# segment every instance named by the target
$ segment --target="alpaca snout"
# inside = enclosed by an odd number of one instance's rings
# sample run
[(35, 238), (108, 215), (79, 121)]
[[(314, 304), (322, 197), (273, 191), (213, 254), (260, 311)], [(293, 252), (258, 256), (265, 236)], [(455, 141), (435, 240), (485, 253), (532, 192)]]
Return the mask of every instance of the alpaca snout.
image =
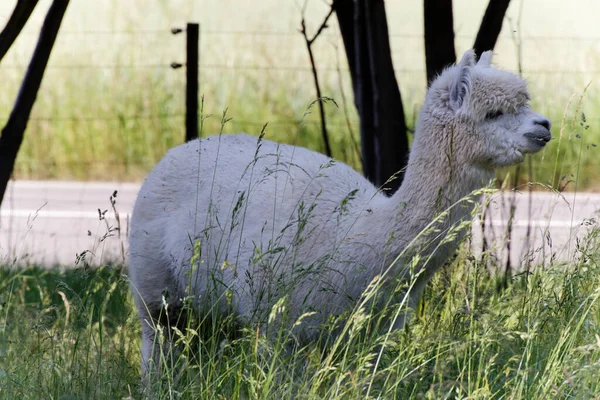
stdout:
[(551, 123), (549, 119), (545, 118), (539, 118), (534, 121), (535, 124), (543, 127), (547, 130), (550, 131), (551, 127)]

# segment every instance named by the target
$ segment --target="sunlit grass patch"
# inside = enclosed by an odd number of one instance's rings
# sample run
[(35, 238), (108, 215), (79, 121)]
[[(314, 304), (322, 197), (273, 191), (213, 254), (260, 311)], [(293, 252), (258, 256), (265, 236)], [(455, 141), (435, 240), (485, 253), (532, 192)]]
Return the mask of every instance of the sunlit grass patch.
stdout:
[[(454, 263), (434, 277), (407, 328), (388, 335), (385, 329), (374, 329), (378, 318), (366, 309), (353, 316), (348, 335), (341, 346), (316, 343), (300, 348), (290, 346), (290, 335), (286, 329), (268, 339), (259, 325), (244, 326), (238, 334), (227, 339), (222, 336), (223, 321), (206, 320), (201, 333), (194, 323), (178, 339), (186, 350), (162, 379), (153, 380), (151, 390), (155, 398), (269, 398), (421, 398), (475, 397), (484, 398), (590, 398), (600, 391), (600, 353), (600, 256), (597, 251), (599, 230), (595, 227), (584, 240), (570, 263), (540, 266), (529, 275), (521, 274), (510, 279), (508, 287), (503, 289), (503, 277), (490, 272), (480, 259), (464, 249)], [(120, 267), (63, 271), (34, 268), (0, 271), (0, 397), (5, 398), (139, 398), (141, 394), (139, 364), (140, 328), (129, 293), (128, 282)]]
[(138, 332), (137, 319), (129, 301), (127, 283), (119, 268), (104, 267), (96, 270), (48, 270), (34, 267), (21, 270), (1, 269), (0, 277), (0, 398), (60, 398), (65, 395), (74, 398), (121, 398), (137, 386)]

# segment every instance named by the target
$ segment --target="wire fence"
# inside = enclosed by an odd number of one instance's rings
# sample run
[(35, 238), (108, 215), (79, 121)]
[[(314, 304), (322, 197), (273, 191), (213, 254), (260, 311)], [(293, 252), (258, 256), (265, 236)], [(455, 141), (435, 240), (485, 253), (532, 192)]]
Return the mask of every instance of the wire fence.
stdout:
[[(140, 64), (131, 65), (115, 64), (91, 64), (69, 65), (48, 65), (47, 70), (67, 70), (90, 69), (96, 70), (109, 69), (121, 70), (142, 69), (175, 69), (180, 67), (173, 68), (172, 63), (162, 63)], [(311, 67), (297, 66), (252, 65), (241, 65), (201, 63), (199, 67), (203, 69), (222, 70), (261, 71), (299, 71), (313, 74)], [(579, 69), (574, 71), (573, 69), (524, 69), (522, 72), (529, 75), (559, 75), (576, 73), (587, 74), (600, 74), (600, 69)], [(398, 74), (408, 73), (409, 74), (414, 73), (423, 74), (425, 69), (417, 68), (395, 68), (394, 71)], [(349, 72), (349, 68), (323, 67), (319, 67), (317, 71)], [(24, 70), (24, 66), (9, 65), (0, 67), (3, 69)]]
[[(125, 37), (133, 43), (139, 43), (144, 50), (138, 52), (141, 56), (116, 60), (100, 60), (76, 56), (66, 64), (60, 57), (54, 59), (47, 67), (48, 71), (87, 71), (161, 71), (165, 74), (173, 74), (181, 81), (185, 76), (184, 70), (185, 39), (184, 35), (176, 35), (168, 30), (66, 30), (60, 32), (57, 43), (84, 37), (81, 43), (100, 43), (107, 44)], [(308, 74), (312, 72), (307, 56), (304, 64), (295, 62), (269, 61), (270, 57), (262, 57), (261, 61), (247, 62), (223, 62), (205, 57), (200, 52), (200, 76), (210, 73), (226, 71), (241, 75), (250, 73), (259, 75), (274, 72)], [(96, 113), (85, 115), (57, 115), (35, 115), (29, 120), (35, 122), (90, 122), (101, 121), (109, 123), (121, 123), (125, 121), (139, 121), (170, 120), (174, 123), (181, 123), (183, 131), (184, 117), (183, 108), (172, 112), (112, 113), (108, 110), (99, 108)], [(296, 31), (228, 30), (200, 29), (201, 48), (219, 38), (232, 37), (253, 38), (250, 42), (257, 47), (257, 51), (265, 51), (263, 41), (280, 38), (297, 38), (301, 42), (301, 34)], [(571, 36), (556, 37), (527, 35), (520, 38), (523, 45), (540, 47), (551, 46), (561, 43), (563, 47), (568, 48), (574, 43), (586, 46), (600, 46), (600, 36), (585, 37)], [(523, 73), (531, 77), (548, 77), (571, 74), (580, 74), (591, 76), (600, 75), (600, 62), (592, 66), (588, 65), (578, 69), (569, 67), (523, 68)], [(423, 35), (403, 33), (393, 33), (390, 36), (393, 42), (393, 56), (401, 59), (403, 43), (409, 43), (413, 46), (422, 46)], [(268, 121), (271, 126), (316, 126), (319, 121), (280, 115)], [(413, 67), (397, 66), (395, 70), (401, 81), (417, 80), (413, 75), (426, 75), (422, 64)], [(342, 74), (348, 79), (348, 69), (345, 63), (341, 65), (322, 65), (318, 67), (319, 74)], [(27, 64), (5, 61), (0, 66), (0, 74), (9, 71), (16, 73), (23, 71)], [(262, 127), (267, 121), (234, 118), (233, 124)], [(173, 96), (179, 96), (183, 102), (185, 94), (182, 86), (175, 86)], [(328, 122), (330, 126), (344, 129), (348, 127), (348, 123)], [(307, 75), (305, 82), (308, 93), (313, 90), (312, 81)], [(22, 33), (34, 41), (38, 32), (26, 31)], [(469, 41), (475, 39), (471, 36), (459, 34), (457, 40)], [(325, 33), (322, 39), (338, 37), (333, 33)], [(600, 117), (593, 116), (587, 120), (600, 121)], [(350, 128), (359, 130), (355, 121)], [(500, 40), (511, 41), (507, 37)], [(162, 45), (153, 45), (159, 41)], [(201, 77), (201, 93), (203, 82)], [(229, 51), (224, 47), (223, 52)]]
[[(165, 35), (174, 31), (181, 32), (184, 28), (174, 27), (169, 31), (162, 29), (146, 29), (124, 30), (73, 30), (65, 29), (60, 31), (60, 36), (79, 35), (108, 35), (112, 36), (119, 35), (130, 35), (128, 36), (155, 34), (156, 35)], [(224, 30), (202, 29), (202, 35), (239, 35), (248, 36), (297, 37), (300, 35), (298, 31), (255, 30)], [(567, 41), (600, 41), (600, 36), (554, 36), (529, 34), (522, 36), (522, 40)], [(419, 39), (423, 38), (422, 34), (410, 33), (395, 33), (393, 32), (388, 35), (392, 38)], [(455, 34), (455, 39), (474, 39), (472, 35), (464, 34)], [(37, 36), (39, 32), (32, 30), (24, 30), (21, 35), (32, 35)], [(336, 33), (323, 33), (323, 37), (335, 37)]]
[[(144, 37), (151, 35), (167, 38), (172, 32), (163, 30), (64, 30), (60, 32), (58, 41), (73, 36), (111, 36), (115, 37), (124, 36), (133, 37), (137, 36)], [(259, 31), (237, 30), (206, 30), (201, 30), (201, 35), (204, 43), (209, 42), (215, 37), (224, 36), (240, 36), (245, 37), (284, 38), (291, 37), (301, 39), (300, 34), (296, 31)], [(92, 63), (82, 63), (62, 65), (58, 63), (51, 63), (47, 69), (118, 69), (173, 68), (173, 62), (157, 63), (146, 63), (142, 62), (129, 65), (122, 63), (114, 64)], [(527, 35), (520, 38), (523, 46), (530, 45), (537, 45), (541, 43), (541, 47), (549, 43), (563, 42), (590, 43), (600, 45), (600, 36), (560, 36)], [(209, 63), (203, 62), (200, 66), (205, 69), (263, 70), (268, 71), (272, 70), (291, 71), (311, 71), (310, 66), (286, 65), (233, 65), (225, 63)], [(600, 69), (545, 68), (543, 69), (526, 69), (522, 72), (533, 74), (562, 74), (574, 72), (596, 74), (600, 73)], [(390, 38), (395, 39), (416, 41), (423, 42), (423, 35), (403, 33), (391, 33)], [(424, 73), (424, 68), (397, 68), (396, 73)], [(474, 40), (471, 35), (458, 34), (454, 36), (458, 40)], [(2, 69), (23, 69), (23, 65), (9, 65), (2, 65)], [(331, 33), (323, 33), (320, 38), (338, 38), (338, 35)], [(336, 71), (341, 69), (326, 66), (318, 68), (321, 71)], [(37, 36), (38, 32), (26, 31), (21, 34), (27, 36)], [(501, 36), (500, 41), (513, 40)], [(400, 52), (393, 52), (393, 56), (402, 56)], [(180, 32), (185, 32), (180, 28), (173, 28)], [(347, 72), (349, 68), (341, 68), (342, 71)], [(183, 43), (180, 49), (184, 49)]]

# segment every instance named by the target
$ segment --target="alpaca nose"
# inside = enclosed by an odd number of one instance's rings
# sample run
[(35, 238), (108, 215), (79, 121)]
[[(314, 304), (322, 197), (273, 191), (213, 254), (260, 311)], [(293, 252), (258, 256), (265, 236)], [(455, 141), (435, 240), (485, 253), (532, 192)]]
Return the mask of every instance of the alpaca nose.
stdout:
[(541, 118), (534, 121), (535, 124), (540, 125), (547, 129), (548, 130), (550, 130), (551, 126), (551, 122), (546, 118)]

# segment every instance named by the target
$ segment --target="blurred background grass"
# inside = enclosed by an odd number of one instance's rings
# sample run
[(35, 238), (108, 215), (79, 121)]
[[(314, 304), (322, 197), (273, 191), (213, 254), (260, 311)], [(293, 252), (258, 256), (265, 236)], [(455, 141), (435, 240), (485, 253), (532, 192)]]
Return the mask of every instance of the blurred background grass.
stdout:
[[(315, 99), (309, 62), (299, 28), (303, 2), (268, 0), (258, 4), (229, 0), (187, 0), (159, 1), (151, 7), (141, 0), (91, 2), (72, 0), (55, 48), (16, 164), (15, 177), (31, 179), (140, 180), (171, 146), (184, 141), (185, 70), (170, 68), (170, 63), (185, 61), (185, 35), (171, 35), (170, 28), (183, 27), (188, 21), (201, 23), (200, 90), (205, 99), (205, 123), (203, 135), (218, 132), (223, 109), (232, 119), (225, 127), (225, 132), (258, 133), (267, 122), (267, 138), (323, 150), (316, 111), (305, 116), (308, 105)], [(496, 51), (495, 64), (502, 68), (518, 71), (520, 49), (523, 76), (529, 81), (534, 108), (552, 118), (554, 139), (545, 151), (534, 158), (531, 178), (527, 167), (522, 181), (534, 180), (562, 187), (572, 174), (579, 178), (578, 187), (592, 190), (598, 187), (600, 166), (596, 144), (600, 144), (597, 86), (593, 78), (600, 73), (600, 29), (592, 17), (600, 12), (600, 5), (591, 0), (578, 0), (567, 4), (558, 0), (515, 0), (511, 4)], [(314, 45), (324, 95), (335, 99), (339, 107), (330, 102), (326, 108), (334, 156), (358, 169), (361, 163), (355, 144), (359, 130), (343, 46), (334, 18), (328, 30)], [(392, 51), (409, 127), (413, 127), (425, 92), (421, 2), (395, 0), (387, 2)], [(50, 0), (41, 0), (38, 9), (0, 68), (0, 120), (7, 119)], [(454, 12), (457, 55), (471, 45), (488, 1), (454, 0)], [(308, 0), (306, 10), (309, 32), (318, 26), (328, 9), (326, 2)], [(16, 1), (0, 3), (0, 23), (5, 23)], [(502, 179), (515, 172), (507, 170), (500, 172)], [(579, 98), (591, 81), (584, 100)]]

